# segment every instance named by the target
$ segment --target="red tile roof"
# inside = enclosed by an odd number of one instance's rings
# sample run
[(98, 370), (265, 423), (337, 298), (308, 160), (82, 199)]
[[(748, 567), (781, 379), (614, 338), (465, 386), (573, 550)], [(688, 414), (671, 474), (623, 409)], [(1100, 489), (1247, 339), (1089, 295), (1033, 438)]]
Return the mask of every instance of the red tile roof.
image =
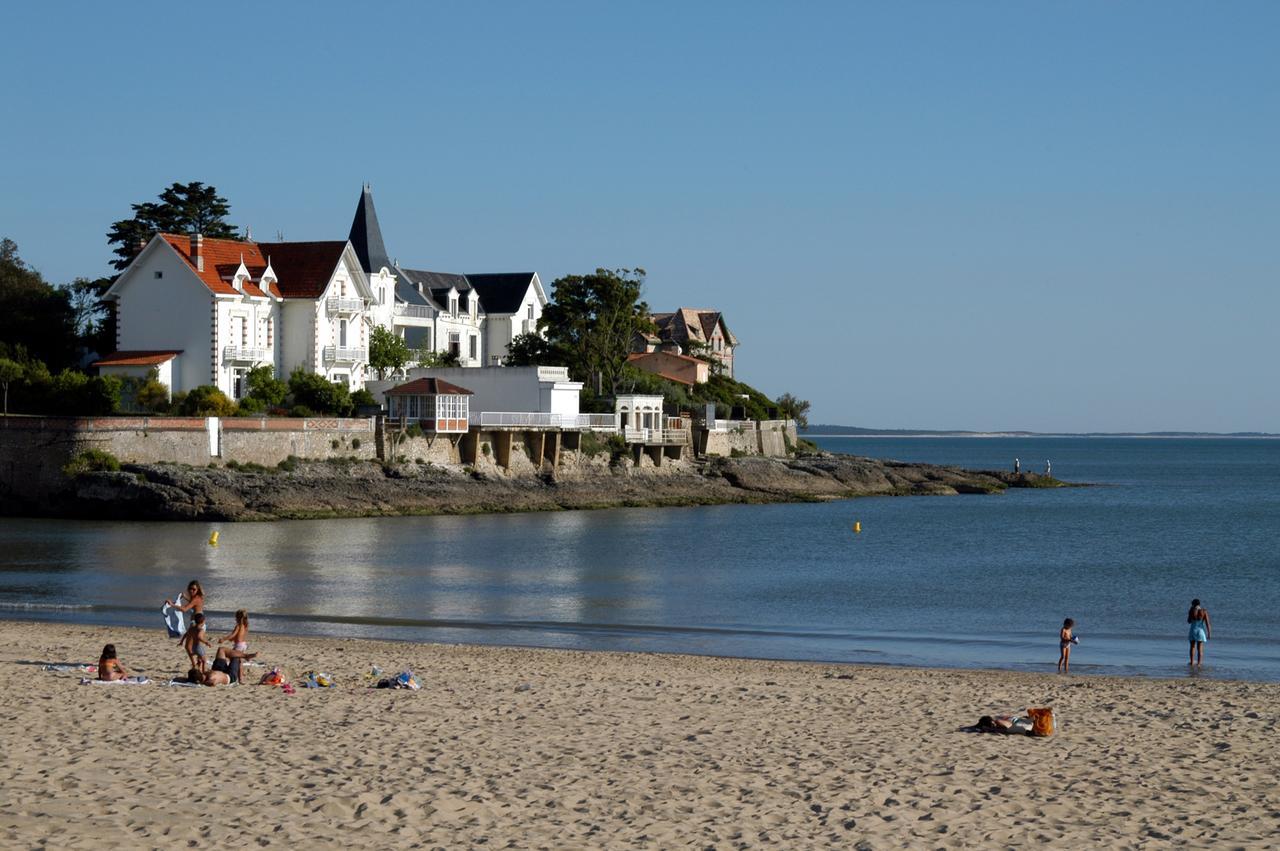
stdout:
[(472, 391), (438, 378), (421, 378), (385, 391), (385, 395), (474, 395)]
[[(160, 236), (180, 254), (210, 291), (216, 294), (239, 295), (238, 291), (222, 277), (223, 269), (228, 277), (237, 269), (241, 261), (249, 268), (266, 266), (266, 262), (257, 243), (234, 240), (218, 239), (205, 237), (202, 241), (203, 271), (198, 270), (190, 255), (190, 237), (185, 235), (161, 234)], [(245, 291), (251, 295), (262, 295), (262, 291), (254, 284), (249, 284)]]
[(181, 354), (183, 350), (134, 350), (130, 351), (118, 351), (98, 360), (90, 365), (95, 367), (108, 366), (155, 366), (166, 362)]
[(347, 245), (346, 241), (298, 242), (262, 243), (257, 246), (268, 259), (277, 277), (277, 286), (283, 298), (317, 298), (322, 295), (329, 283)]

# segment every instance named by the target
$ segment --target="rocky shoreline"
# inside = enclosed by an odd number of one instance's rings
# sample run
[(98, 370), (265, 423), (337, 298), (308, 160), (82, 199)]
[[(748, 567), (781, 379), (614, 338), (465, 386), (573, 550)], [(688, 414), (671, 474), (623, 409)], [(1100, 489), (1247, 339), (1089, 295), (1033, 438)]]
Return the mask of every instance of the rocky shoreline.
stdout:
[(169, 464), (125, 464), (120, 472), (82, 472), (38, 501), (3, 499), (3, 513), (100, 519), (242, 521), (309, 518), (492, 513), (630, 507), (820, 501), (868, 496), (994, 494), (1016, 487), (1064, 487), (1065, 483), (1039, 475), (986, 471), (819, 453), (791, 458), (717, 458), (669, 463), (660, 468), (636, 468), (627, 463), (564, 465), (554, 473), (508, 475), (465, 468), (413, 463), (390, 466), (358, 460), (299, 461), (288, 469), (232, 467), (195, 468)]

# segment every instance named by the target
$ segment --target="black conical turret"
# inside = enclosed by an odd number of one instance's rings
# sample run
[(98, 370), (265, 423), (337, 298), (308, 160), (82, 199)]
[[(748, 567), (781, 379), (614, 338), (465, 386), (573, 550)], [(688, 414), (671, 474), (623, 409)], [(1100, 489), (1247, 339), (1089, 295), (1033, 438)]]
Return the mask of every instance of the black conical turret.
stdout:
[(392, 269), (392, 264), (387, 253), (381, 232), (372, 197), (371, 188), (366, 184), (363, 189), (355, 214), (349, 236), (350, 241), (358, 257), (365, 272), (371, 274), (376, 273), (382, 268)]

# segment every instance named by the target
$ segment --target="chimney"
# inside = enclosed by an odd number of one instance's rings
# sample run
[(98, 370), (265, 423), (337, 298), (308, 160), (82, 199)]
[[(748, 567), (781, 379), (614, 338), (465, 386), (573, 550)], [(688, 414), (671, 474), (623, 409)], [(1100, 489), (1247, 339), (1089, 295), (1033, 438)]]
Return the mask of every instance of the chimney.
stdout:
[(203, 244), (203, 237), (201, 233), (191, 234), (190, 241), (190, 258), (199, 273), (204, 271)]
[(145, 248), (147, 244), (147, 239), (140, 237), (135, 241), (134, 252), (134, 257), (140, 254)]

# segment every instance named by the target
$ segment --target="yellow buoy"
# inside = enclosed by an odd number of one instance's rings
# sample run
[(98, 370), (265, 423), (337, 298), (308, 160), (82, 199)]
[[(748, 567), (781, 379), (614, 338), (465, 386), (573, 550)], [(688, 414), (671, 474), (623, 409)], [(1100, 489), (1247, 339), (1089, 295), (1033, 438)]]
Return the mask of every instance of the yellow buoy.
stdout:
[(218, 541), (219, 535), (218, 531), (213, 531), (210, 536), (208, 543), (209, 545), (214, 547), (218, 546)]
[(853, 528), (854, 533), (861, 533), (861, 525), (860, 521), (855, 521)]

